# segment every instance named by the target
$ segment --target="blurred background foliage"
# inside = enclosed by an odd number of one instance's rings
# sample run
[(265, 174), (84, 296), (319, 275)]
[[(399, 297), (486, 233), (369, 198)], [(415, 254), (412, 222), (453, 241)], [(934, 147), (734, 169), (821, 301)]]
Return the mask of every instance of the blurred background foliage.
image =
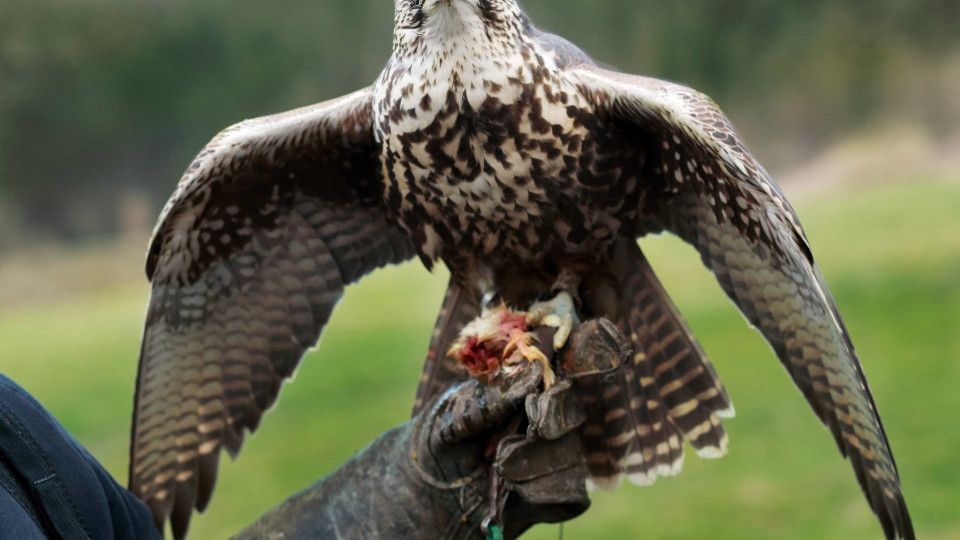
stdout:
[[(268, 3), (251, 0), (5, 0), (0, 3), (0, 210), (4, 215), (0, 249), (38, 235), (67, 240), (113, 232), (123, 226), (120, 207), (135, 200), (157, 210), (191, 157), (214, 133), (236, 121), (330, 98), (373, 82), (390, 52), (392, 11), (389, 0), (279, 0)], [(768, 167), (786, 166), (809, 157), (845, 135), (879, 123), (911, 122), (941, 136), (960, 125), (960, 44), (960, 3), (950, 0), (805, 1), (741, 0), (668, 1), (664, 0), (528, 0), (523, 3), (539, 26), (570, 38), (600, 61), (624, 70), (682, 82), (706, 92), (724, 107)]]
[[(143, 254), (152, 223), (185, 166), (213, 134), (237, 121), (328, 99), (372, 83), (390, 54), (392, 15), (391, 0), (0, 0), (0, 369), (37, 396), (121, 482), (126, 478), (129, 419), (142, 319), (149, 289), (143, 274)], [(953, 420), (960, 414), (960, 127), (960, 4), (954, 0), (865, 0), (788, 2), (777, 0), (523, 0), (537, 25), (569, 38), (604, 63), (626, 71), (682, 82), (708, 93), (725, 109), (753, 150), (783, 186), (804, 222), (811, 244), (857, 346), (897, 457), (907, 499), (922, 539), (960, 539), (960, 431)], [(715, 364), (737, 406), (738, 418), (724, 422), (731, 436), (731, 455), (716, 463), (689, 456), (680, 479), (661, 479), (655, 487), (596, 494), (594, 508), (564, 528), (568, 538), (876, 538), (880, 533), (850, 470), (761, 339), (745, 325), (691, 249), (670, 238), (654, 238), (641, 244)], [(235, 464), (225, 459), (210, 509), (194, 521), (192, 538), (224, 538), (342, 462), (380, 433), (406, 419), (446, 277), (441, 269), (431, 276), (416, 263), (376, 273), (348, 291), (317, 352), (313, 352)], [(538, 527), (530, 538), (557, 538), (557, 527)]]

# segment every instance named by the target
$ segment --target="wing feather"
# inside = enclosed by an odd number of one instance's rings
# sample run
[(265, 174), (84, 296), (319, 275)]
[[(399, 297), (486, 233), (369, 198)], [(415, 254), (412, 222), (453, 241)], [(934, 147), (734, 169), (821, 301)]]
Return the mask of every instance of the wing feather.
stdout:
[(184, 537), (193, 508), (204, 509), (212, 494), (221, 447), (236, 456), (246, 432), (256, 430), (264, 411), (276, 400), (283, 379), (292, 376), (304, 352), (315, 345), (345, 286), (378, 267), (407, 260), (415, 254), (412, 243), (402, 231), (387, 222), (382, 209), (378, 154), (372, 127), (372, 92), (368, 89), (337, 100), (270, 117), (245, 121), (222, 132), (197, 156), (162, 213), (148, 254), (147, 273), (153, 283), (139, 365), (131, 444), (130, 488), (150, 506), (159, 528), (170, 517), (175, 537)]
[(905, 505), (893, 456), (858, 358), (829, 291), (815, 263), (798, 218), (778, 187), (750, 154), (725, 116), (710, 99), (688, 88), (658, 80), (615, 73), (590, 66), (578, 66), (568, 71), (604, 118), (618, 124), (647, 146), (646, 159), (637, 165), (643, 177), (651, 179), (651, 188), (643, 198), (638, 227), (643, 232), (672, 231), (697, 248), (705, 265), (713, 271), (724, 290), (741, 310), (749, 322), (763, 334), (819, 418), (830, 428), (843, 455), (849, 458), (868, 500), (888, 537), (914, 538), (911, 521)]

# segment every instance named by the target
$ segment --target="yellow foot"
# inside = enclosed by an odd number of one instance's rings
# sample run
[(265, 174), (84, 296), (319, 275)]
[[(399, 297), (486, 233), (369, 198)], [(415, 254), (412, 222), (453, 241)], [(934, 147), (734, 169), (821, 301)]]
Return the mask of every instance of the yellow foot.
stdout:
[(543, 325), (558, 328), (553, 338), (554, 350), (560, 350), (565, 345), (572, 331), (573, 325), (579, 322), (576, 313), (573, 297), (567, 291), (561, 291), (552, 300), (534, 303), (528, 311), (526, 320), (529, 325), (534, 326)]
[(528, 361), (541, 363), (543, 367), (543, 375), (544, 389), (548, 389), (556, 383), (556, 376), (551, 367), (549, 359), (533, 344), (537, 339), (533, 333), (517, 330), (512, 335), (504, 350), (504, 363), (508, 368), (517, 365), (523, 358)]

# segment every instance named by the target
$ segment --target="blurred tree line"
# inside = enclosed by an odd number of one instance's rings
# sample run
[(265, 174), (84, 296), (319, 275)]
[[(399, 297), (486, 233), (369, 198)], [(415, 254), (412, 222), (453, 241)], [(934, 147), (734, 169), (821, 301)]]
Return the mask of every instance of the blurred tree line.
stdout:
[[(218, 130), (239, 120), (324, 100), (371, 83), (390, 53), (392, 18), (391, 0), (48, 0), (1, 0), (0, 5), (0, 249), (38, 236), (69, 240), (120, 229), (123, 205), (139, 200), (152, 218), (193, 156)], [(525, 0), (521, 2), (541, 28), (567, 36), (603, 63), (628, 71), (683, 82), (707, 93), (723, 106), (765, 163), (784, 164), (800, 160), (844, 134), (889, 122), (909, 121), (941, 134), (960, 126), (960, 3), (955, 0), (808, 0), (800, 3), (777, 0)]]

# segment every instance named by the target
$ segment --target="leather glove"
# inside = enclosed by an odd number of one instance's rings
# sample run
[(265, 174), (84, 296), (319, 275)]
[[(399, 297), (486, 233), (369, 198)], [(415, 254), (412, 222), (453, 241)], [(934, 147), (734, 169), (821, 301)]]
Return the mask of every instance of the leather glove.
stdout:
[[(561, 358), (557, 359), (559, 383), (541, 393), (543, 367), (538, 363), (526, 363), (509, 376), (495, 377), (485, 384), (472, 378), (435, 397), (414, 419), (386, 433), (330, 475), (292, 497), (235, 537), (239, 539), (374, 538), (485, 538), (496, 525), (506, 538), (514, 538), (536, 523), (569, 521), (590, 507), (584, 483), (587, 473), (577, 429), (587, 417), (576, 398), (577, 381), (601, 376), (618, 368), (628, 355), (628, 346), (612, 322), (599, 320), (582, 323), (574, 330)], [(537, 329), (540, 344), (552, 344), (552, 328)], [(551, 358), (553, 350), (542, 351)]]

